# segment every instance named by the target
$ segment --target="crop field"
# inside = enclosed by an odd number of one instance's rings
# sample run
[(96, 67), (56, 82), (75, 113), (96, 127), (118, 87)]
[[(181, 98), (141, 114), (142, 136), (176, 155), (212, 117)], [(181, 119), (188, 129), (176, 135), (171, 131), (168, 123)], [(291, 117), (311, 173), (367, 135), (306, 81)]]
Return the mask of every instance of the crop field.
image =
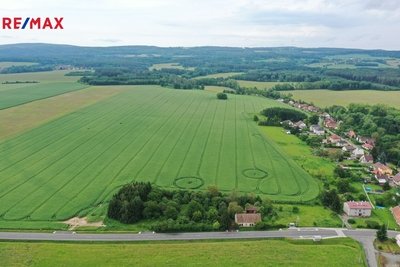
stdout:
[(174, 189), (205, 189), (210, 185), (217, 185), (219, 189), (225, 191), (252, 192), (280, 200), (306, 201), (315, 198), (320, 191), (317, 182), (283, 152), (275, 143), (265, 136), (252, 119), (254, 114), (267, 107), (281, 104), (278, 102), (259, 97), (230, 95), (227, 101), (217, 100), (214, 93), (199, 91), (172, 90), (154, 86), (133, 86), (127, 90), (94, 104), (75, 111), (60, 118), (0, 143), (0, 221), (26, 220), (39, 221), (57, 221), (67, 219), (76, 215), (83, 216), (89, 214), (102, 206), (120, 186), (132, 181), (148, 181), (162, 187)]
[(70, 243), (28, 242), (0, 242), (0, 257), (4, 266), (112, 266), (241, 266), (312, 266), (349, 267), (366, 266), (365, 258), (360, 244), (349, 238), (326, 239), (316, 244), (309, 240), (240, 240), (190, 241), (123, 243)]
[[(16, 74), (0, 74), (0, 110), (16, 106), (38, 100), (86, 88), (88, 86), (76, 82), (78, 78), (76, 77), (72, 77), (64, 76), (68, 71), (52, 71), (50, 72), (40, 72)], [(9, 84), (3, 84), (6, 82), (19, 82), (21, 83)], [(35, 81), (39, 83), (22, 83), (27, 81)]]
[(265, 82), (251, 81), (241, 80), (237, 80), (240, 86), (244, 87), (253, 88), (255, 87), (259, 89), (270, 89), (276, 85), (279, 84), (283, 84), (283, 82)]
[(170, 69), (174, 69), (189, 70), (193, 70), (196, 68), (190, 67), (185, 67), (181, 65), (178, 63), (161, 63), (157, 64), (153, 64), (149, 69), (149, 70), (153, 70)]
[(400, 107), (400, 91), (385, 91), (363, 90), (335, 91), (329, 90), (295, 90), (291, 91), (286, 91), (292, 94), (294, 99), (298, 100), (302, 100), (308, 102), (312, 102), (316, 105), (321, 107), (325, 107), (333, 105), (339, 105), (346, 106), (351, 103), (374, 104), (383, 104), (398, 108)]
[(0, 70), (4, 68), (7, 68), (13, 66), (28, 66), (33, 65), (38, 63), (28, 62), (0, 62)]

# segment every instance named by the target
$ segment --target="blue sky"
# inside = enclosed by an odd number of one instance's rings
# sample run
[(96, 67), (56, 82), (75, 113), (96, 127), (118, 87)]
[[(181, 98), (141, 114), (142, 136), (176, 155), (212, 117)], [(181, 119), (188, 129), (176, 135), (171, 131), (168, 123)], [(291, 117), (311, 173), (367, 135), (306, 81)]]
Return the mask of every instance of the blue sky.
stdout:
[(213, 45), (246, 47), (269, 46), (333, 47), (372, 48), (400, 50), (400, 1), (396, 0), (251, 0), (117, 0), (82, 1), (74, 0), (59, 0), (55, 1), (45, 0), (2, 0), (0, 4), (0, 16), (19, 16), (24, 17), (49, 16), (64, 17), (64, 30), (60, 31), (25, 31), (0, 30), (0, 44), (26, 42), (41, 42), (60, 43), (93, 46), (131, 45), (186, 46)]

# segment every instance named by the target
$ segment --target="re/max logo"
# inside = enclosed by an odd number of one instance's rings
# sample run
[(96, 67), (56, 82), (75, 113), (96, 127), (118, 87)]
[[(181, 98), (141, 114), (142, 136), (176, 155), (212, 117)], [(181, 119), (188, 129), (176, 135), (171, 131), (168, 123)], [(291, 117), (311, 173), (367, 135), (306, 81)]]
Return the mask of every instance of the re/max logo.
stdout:
[(28, 18), (16, 17), (3, 17), (1, 21), (1, 27), (3, 30), (10, 29), (64, 29), (62, 23), (64, 18), (62, 17), (56, 17), (52, 18), (48, 17), (38, 17), (34, 18), (26, 17)]

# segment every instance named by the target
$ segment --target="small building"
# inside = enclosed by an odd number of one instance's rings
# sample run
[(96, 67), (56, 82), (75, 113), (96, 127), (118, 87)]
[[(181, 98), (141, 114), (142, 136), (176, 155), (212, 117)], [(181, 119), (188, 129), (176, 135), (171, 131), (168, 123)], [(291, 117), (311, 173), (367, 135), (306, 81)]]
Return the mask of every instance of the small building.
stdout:
[(259, 222), (261, 222), (261, 214), (259, 213), (239, 213), (235, 214), (235, 223), (243, 227), (250, 227), (254, 226)]
[(279, 124), (284, 125), (288, 125), (289, 127), (293, 127), (294, 123), (290, 120), (286, 120), (284, 121), (283, 121)]
[(308, 127), (307, 126), (303, 121), (299, 121), (293, 124), (294, 129), (295, 128), (299, 128), (298, 129), (302, 130)]
[(339, 140), (341, 141), (336, 142), (336, 146), (339, 147), (343, 147), (349, 144), (344, 140)]
[(326, 127), (330, 129), (336, 129), (338, 128), (338, 124), (337, 123), (334, 119), (330, 118), (326, 118), (324, 122), (325, 127)]
[(398, 225), (400, 225), (400, 206), (396, 206), (390, 209), (395, 220)]
[(318, 125), (311, 125), (310, 127), (310, 131), (315, 134), (318, 135), (323, 135), (325, 134), (325, 130), (321, 127)]
[(371, 150), (375, 147), (373, 145), (366, 143), (365, 142), (362, 146), (362, 148), (363, 148), (367, 150)]
[(343, 146), (342, 149), (343, 152), (348, 152), (352, 153), (356, 148), (350, 145), (345, 145), (347, 146)]
[(373, 173), (378, 174), (384, 174), (391, 175), (393, 174), (393, 170), (389, 167), (386, 165), (379, 162), (378, 162), (374, 164), (373, 165), (373, 169), (374, 169)]
[(352, 130), (351, 130), (345, 134), (350, 138), (356, 138), (357, 137), (356, 133)]
[(349, 217), (369, 217), (371, 216), (372, 206), (369, 202), (365, 201), (357, 201), (359, 202), (353, 201), (349, 201), (344, 203), (343, 210)]
[(359, 161), (362, 163), (367, 164), (372, 164), (373, 162), (373, 157), (372, 155), (368, 155), (364, 154), (360, 159)]
[(393, 176), (392, 180), (395, 185), (400, 186), (400, 172), (398, 173), (394, 176)]
[(361, 148), (356, 148), (350, 153), (352, 153), (352, 157), (355, 158), (359, 159), (360, 158), (363, 156), (364, 156), (364, 150)]
[(337, 142), (341, 141), (341, 137), (335, 134), (331, 135), (328, 139), (328, 141), (332, 144), (337, 144)]

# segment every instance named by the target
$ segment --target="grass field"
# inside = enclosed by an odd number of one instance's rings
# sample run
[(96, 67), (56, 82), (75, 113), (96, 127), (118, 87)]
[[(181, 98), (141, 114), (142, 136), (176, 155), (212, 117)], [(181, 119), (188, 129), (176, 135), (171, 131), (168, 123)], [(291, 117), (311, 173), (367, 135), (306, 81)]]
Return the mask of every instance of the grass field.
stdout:
[(259, 89), (270, 89), (276, 85), (279, 84), (284, 84), (281, 82), (261, 82), (253, 81), (237, 80), (240, 86), (244, 87), (248, 87), (251, 88), (255, 87)]
[(228, 87), (218, 86), (205, 86), (204, 90), (207, 91), (216, 93), (221, 92), (223, 92), (225, 90), (232, 90), (232, 89)]
[(260, 240), (196, 241), (186, 242), (182, 241), (150, 243), (146, 242), (138, 243), (109, 244), (99, 243), (70, 243), (0, 242), (0, 264), (4, 266), (201, 266), (315, 266), (347, 267), (366, 266), (365, 259), (361, 246), (356, 241), (346, 238), (325, 240), (317, 244), (309, 240), (296, 241), (292, 240)]
[(81, 216), (105, 210), (103, 205), (120, 186), (131, 181), (148, 181), (165, 188), (206, 189), (208, 185), (216, 185), (223, 191), (253, 192), (279, 200), (309, 200), (315, 198), (320, 191), (317, 182), (292, 160), (270, 139), (265, 137), (252, 119), (253, 114), (268, 106), (281, 105), (277, 102), (259, 97), (230, 95), (227, 101), (216, 100), (214, 92), (175, 90), (152, 86), (137, 86), (95, 104), (76, 111), (44, 125), (7, 140), (0, 145), (0, 220), (11, 221), (15, 220), (56, 221), (63, 220), (77, 215)]
[(325, 107), (333, 105), (339, 105), (346, 106), (351, 103), (378, 104), (384, 104), (395, 107), (400, 108), (400, 91), (385, 91), (363, 90), (335, 91), (327, 90), (296, 90), (292, 91), (286, 91), (292, 94), (294, 99), (298, 100), (302, 100), (308, 102), (312, 102), (316, 105), (321, 107)]

